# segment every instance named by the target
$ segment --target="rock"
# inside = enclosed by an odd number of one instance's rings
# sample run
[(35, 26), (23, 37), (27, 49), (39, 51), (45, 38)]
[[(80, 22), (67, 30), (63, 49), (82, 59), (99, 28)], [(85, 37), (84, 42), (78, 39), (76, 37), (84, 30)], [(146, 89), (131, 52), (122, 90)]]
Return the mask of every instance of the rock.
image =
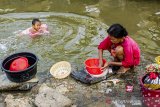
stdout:
[(4, 102), (1, 102), (0, 105), (0, 107), (5, 107), (5, 106)]
[(157, 12), (154, 14), (159, 15), (160, 15), (160, 12)]
[[(41, 107), (64, 107), (68, 106), (67, 107), (72, 105), (72, 101), (70, 99), (56, 91), (56, 90), (49, 87), (45, 84), (42, 84), (41, 88), (40, 86), (39, 92), (36, 96), (35, 101), (36, 106)], [(45, 100), (45, 104), (44, 102)]]
[(70, 107), (77, 107), (77, 105), (73, 105)]
[(90, 16), (99, 17), (100, 11), (98, 7), (94, 5), (90, 5), (85, 7), (86, 8), (86, 12), (89, 13)]
[(112, 104), (108, 104), (107, 106), (106, 102), (102, 101), (104, 102), (100, 101), (98, 102), (93, 102), (87, 105), (87, 107), (114, 107), (112, 106), (110, 105)]
[(0, 14), (9, 13), (15, 11), (17, 9), (0, 9)]
[(22, 85), (20, 83), (16, 83), (9, 81), (5, 74), (3, 75), (1, 75), (0, 78), (0, 90), (3, 91), (4, 89), (4, 91), (9, 89), (16, 88)]
[(13, 95), (9, 94), (10, 95), (6, 95), (8, 96), (6, 97), (4, 102), (6, 103), (6, 107), (34, 107), (31, 105), (33, 105), (30, 98), (26, 97), (22, 98), (19, 98), (15, 99)]
[(67, 89), (68, 88), (63, 85), (61, 85), (56, 87), (56, 91), (62, 94), (66, 94), (64, 93), (69, 92), (69, 90)]
[(5, 74), (4, 74), (0, 76), (0, 91), (4, 91), (17, 90), (21, 91), (22, 89), (22, 91), (25, 90), (29, 90), (37, 84), (39, 80), (36, 78), (34, 78), (26, 82), (20, 83), (13, 82), (9, 80)]

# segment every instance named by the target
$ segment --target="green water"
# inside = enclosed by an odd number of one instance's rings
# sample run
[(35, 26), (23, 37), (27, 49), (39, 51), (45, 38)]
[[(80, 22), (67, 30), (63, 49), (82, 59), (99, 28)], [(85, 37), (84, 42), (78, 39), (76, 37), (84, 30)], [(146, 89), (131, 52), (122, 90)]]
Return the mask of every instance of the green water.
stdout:
[[(48, 73), (51, 66), (55, 63), (59, 61), (65, 60), (69, 62), (78, 66), (78, 68), (82, 68), (84, 60), (89, 57), (97, 57), (97, 45), (105, 38), (107, 34), (106, 30), (111, 24), (115, 23), (119, 23), (126, 27), (131, 37), (137, 41), (140, 46), (141, 50), (141, 64), (150, 63), (154, 62), (154, 57), (158, 56), (160, 51), (160, 41), (160, 1), (158, 0), (94, 0), (32, 0), (0, 0), (0, 57), (2, 61), (5, 57), (13, 53), (24, 51), (34, 52), (39, 58), (38, 67), (38, 75)], [(50, 35), (36, 38), (32, 39), (27, 36), (18, 36), (18, 32), (19, 32), (31, 26), (31, 22), (33, 18), (39, 18), (42, 22), (47, 24), (51, 33)], [(108, 53), (105, 53), (105, 57), (109, 58)], [(145, 66), (141, 66), (142, 69)]]
[[(9, 54), (14, 52), (23, 50), (28, 51), (32, 51), (40, 57), (40, 63), (49, 62), (48, 66), (52, 63), (62, 60), (67, 60), (71, 62), (75, 62), (81, 63), (85, 58), (90, 57), (97, 57), (97, 51), (96, 47), (99, 43), (106, 35), (106, 27), (114, 23), (119, 23), (125, 26), (131, 36), (138, 42), (141, 47), (142, 53), (144, 57), (152, 56), (150, 57), (152, 58), (159, 55), (159, 48), (160, 43), (158, 42), (159, 38), (159, 15), (154, 14), (159, 12), (160, 2), (157, 0), (150, 1), (142, 0), (93, 0), (95, 1), (89, 0), (53, 0), (55, 1), (47, 0), (36, 0), (32, 1), (20, 0), (13, 1), (7, 0), (0, 0), (0, 21), (0, 36), (1, 50), (0, 54), (1, 58)], [(48, 24), (51, 33), (50, 37), (43, 37), (32, 40), (26, 37), (18, 38), (15, 33), (19, 31), (19, 30), (23, 30), (31, 26), (31, 20), (36, 17), (38, 17), (44, 23)], [(96, 8), (96, 10), (93, 9)]]

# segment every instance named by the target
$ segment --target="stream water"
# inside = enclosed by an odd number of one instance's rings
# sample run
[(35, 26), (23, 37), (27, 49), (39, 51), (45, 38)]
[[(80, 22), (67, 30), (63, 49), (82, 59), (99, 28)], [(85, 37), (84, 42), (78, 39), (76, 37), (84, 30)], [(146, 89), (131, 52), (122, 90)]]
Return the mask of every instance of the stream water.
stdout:
[[(126, 27), (131, 37), (137, 41), (141, 49), (141, 64), (138, 69), (138, 73), (134, 73), (136, 75), (128, 74), (128, 78), (124, 77), (124, 81), (133, 78), (136, 82), (134, 83), (136, 92), (139, 92), (139, 87), (137, 77), (143, 75), (145, 65), (154, 62), (154, 58), (159, 55), (160, 49), (160, 42), (158, 42), (160, 39), (160, 0), (113, 0), (54, 0), (36, 0), (32, 1), (22, 0), (0, 0), (0, 57), (2, 61), (5, 57), (13, 53), (24, 51), (34, 52), (39, 58), (38, 67), (38, 72), (37, 74), (39, 78), (43, 78), (43, 75), (47, 75), (51, 66), (55, 63), (59, 61), (65, 60), (75, 65), (80, 69), (83, 67), (83, 62), (89, 57), (97, 57), (97, 45), (105, 38), (107, 34), (106, 30), (111, 24), (115, 23), (119, 23)], [(111, 95), (106, 95), (107, 86), (103, 82), (99, 84), (88, 86), (75, 82), (72, 78), (68, 78), (64, 80), (53, 80), (57, 83), (52, 83), (50, 78), (46, 83), (51, 86), (56, 86), (66, 81), (69, 82), (63, 84), (73, 85), (77, 89), (66, 94), (80, 107), (89, 106), (101, 107), (106, 106), (106, 98)], [(18, 33), (23, 30), (31, 26), (31, 22), (33, 18), (39, 18), (42, 22), (47, 24), (51, 33), (51, 34), (47, 36), (43, 36), (33, 39), (32, 39), (27, 36), (19, 36)], [(136, 96), (124, 93), (125, 87), (125, 81), (123, 83), (111, 88), (113, 93), (110, 97), (114, 99), (114, 93), (117, 97), (117, 92), (119, 88), (123, 90), (121, 91), (124, 94), (118, 98), (123, 98), (124, 96), (129, 95), (129, 98), (136, 99), (140, 99), (140, 96)], [(109, 60), (109, 53), (106, 52), (105, 55), (106, 59)], [(126, 106), (130, 103), (128, 106), (134, 106), (129, 102), (124, 102)], [(117, 104), (117, 100), (113, 100), (115, 106)], [(136, 105), (141, 107), (141, 104)], [(137, 100), (138, 102), (141, 100)]]

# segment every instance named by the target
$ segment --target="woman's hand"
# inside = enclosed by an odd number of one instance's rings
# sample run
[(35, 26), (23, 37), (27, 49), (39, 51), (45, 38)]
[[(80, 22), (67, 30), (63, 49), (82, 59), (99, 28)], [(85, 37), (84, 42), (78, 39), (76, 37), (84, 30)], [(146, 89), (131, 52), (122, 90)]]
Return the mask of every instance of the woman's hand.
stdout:
[(99, 58), (99, 67), (103, 67), (103, 60), (100, 60)]
[(101, 66), (101, 70), (105, 70), (109, 65), (109, 62), (106, 62), (102, 68)]

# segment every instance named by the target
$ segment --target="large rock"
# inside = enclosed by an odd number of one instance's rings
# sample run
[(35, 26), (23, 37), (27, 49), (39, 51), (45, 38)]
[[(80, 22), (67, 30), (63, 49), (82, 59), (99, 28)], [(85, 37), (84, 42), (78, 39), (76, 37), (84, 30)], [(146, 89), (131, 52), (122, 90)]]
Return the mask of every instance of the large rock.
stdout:
[(7, 96), (4, 102), (6, 103), (6, 107), (34, 107), (31, 105), (33, 105), (30, 98), (26, 97), (20, 98), (14, 98), (14, 96), (10, 94), (8, 95)]
[(18, 83), (13, 82), (9, 80), (5, 74), (4, 74), (0, 76), (0, 91), (4, 91), (17, 90), (29, 90), (37, 84), (39, 80), (36, 78), (34, 78), (26, 82)]
[(49, 87), (45, 84), (42, 84), (42, 85), (39, 90), (39, 92), (36, 96), (35, 101), (36, 106), (41, 107), (67, 107), (72, 105), (72, 101), (70, 99), (56, 91), (56, 90)]

